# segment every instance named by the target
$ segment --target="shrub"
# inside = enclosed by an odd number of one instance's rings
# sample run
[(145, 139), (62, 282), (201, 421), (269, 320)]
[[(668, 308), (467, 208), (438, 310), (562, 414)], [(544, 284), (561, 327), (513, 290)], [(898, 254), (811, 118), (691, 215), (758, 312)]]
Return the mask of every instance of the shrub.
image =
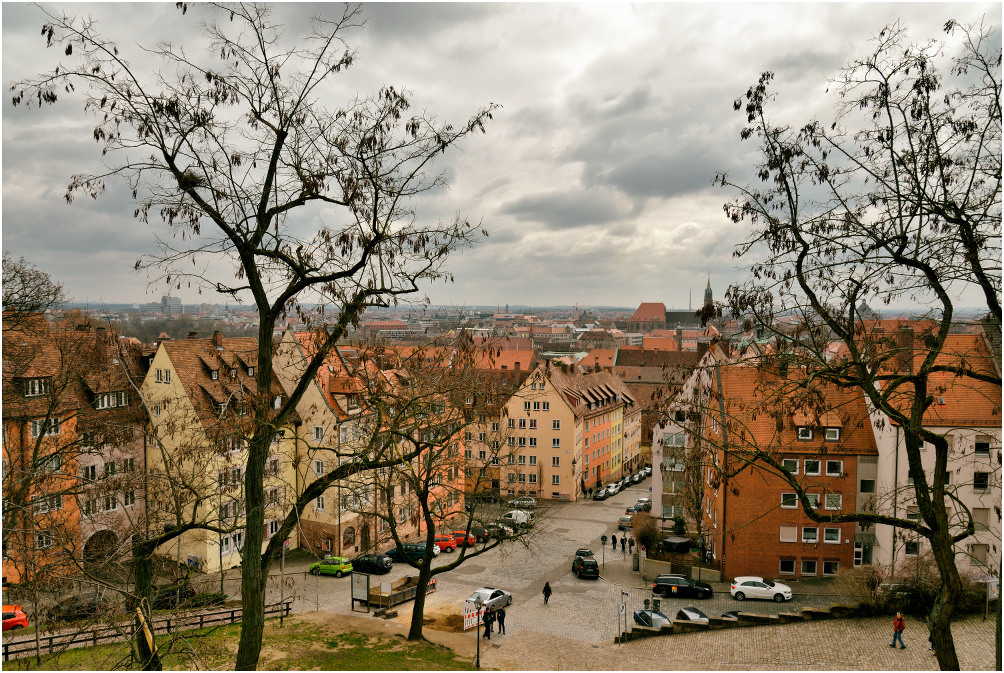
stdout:
[(188, 601), (188, 605), (192, 607), (203, 607), (207, 606), (220, 605), (224, 604), (227, 599), (227, 594), (224, 592), (204, 592), (197, 594)]

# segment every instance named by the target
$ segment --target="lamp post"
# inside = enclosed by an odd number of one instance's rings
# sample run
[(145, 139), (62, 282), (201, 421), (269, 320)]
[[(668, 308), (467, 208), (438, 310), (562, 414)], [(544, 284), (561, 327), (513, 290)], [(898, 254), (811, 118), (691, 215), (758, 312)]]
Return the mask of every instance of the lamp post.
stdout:
[(481, 596), (480, 595), (475, 598), (474, 604), (476, 609), (476, 668), (480, 669), (480, 634), (481, 612), (483, 604)]

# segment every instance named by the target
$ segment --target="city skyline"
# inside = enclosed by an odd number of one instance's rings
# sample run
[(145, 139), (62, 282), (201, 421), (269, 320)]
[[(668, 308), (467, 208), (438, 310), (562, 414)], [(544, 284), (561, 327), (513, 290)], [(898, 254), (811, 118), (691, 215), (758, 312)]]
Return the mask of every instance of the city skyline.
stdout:
[[(448, 267), (457, 282), (423, 287), (420, 294), (437, 305), (634, 306), (646, 301), (686, 308), (691, 290), (697, 302), (710, 274), (716, 298), (744, 276), (731, 254), (745, 233), (721, 211), (728, 194), (710, 185), (716, 170), (744, 176), (751, 168), (753, 145), (738, 142), (742, 116), (732, 111), (732, 102), (768, 68), (776, 73), (777, 113), (794, 123), (829, 118), (835, 96), (825, 86), (843, 64), (868, 52), (871, 40), (886, 24), (902, 19), (915, 39), (944, 37), (940, 27), (948, 20), (996, 23), (999, 38), (1000, 6), (983, 3), (779, 4), (682, 5), (394, 4), (364, 5), (365, 26), (348, 35), (359, 62), (336, 80), (332, 106), (390, 83), (413, 91), (415, 107), (456, 122), (492, 101), (502, 106), (484, 134), (470, 138), (438, 165), (449, 177), (449, 189), (415, 201), (417, 217), (433, 221), (463, 213), (492, 234), (482, 245), (453, 255)], [(82, 114), (79, 98), (71, 97), (37, 111), (4, 103), (3, 250), (16, 258), (22, 256), (64, 284), (72, 301), (90, 304), (155, 302), (166, 290), (132, 271), (137, 257), (154, 252), (155, 235), (167, 232), (156, 217), (147, 225), (134, 219), (132, 200), (122, 184), (113, 182), (97, 200), (79, 199), (67, 206), (62, 196), (72, 173), (99, 169), (100, 150), (91, 137), (92, 116)], [(194, 51), (199, 48), (192, 11), (185, 17), (172, 4), (68, 5), (53, 4), (50, 10), (94, 14), (105, 36), (119, 42), (143, 66), (131, 35), (144, 34), (144, 41), (173, 40)], [(37, 34), (44, 17), (33, 5), (4, 5), (3, 77), (6, 84), (56, 65), (59, 56)], [(274, 11), (291, 35), (302, 33), (308, 13), (303, 5), (282, 4)], [(174, 293), (186, 304), (234, 302), (221, 295), (184, 288)]]

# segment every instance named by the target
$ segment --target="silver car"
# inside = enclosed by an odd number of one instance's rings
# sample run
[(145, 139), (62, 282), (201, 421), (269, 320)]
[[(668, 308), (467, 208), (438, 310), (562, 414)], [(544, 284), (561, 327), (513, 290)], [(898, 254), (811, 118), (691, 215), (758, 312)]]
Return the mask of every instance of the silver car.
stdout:
[(472, 603), (476, 603), (478, 598), (480, 598), (482, 605), (492, 609), (496, 609), (502, 607), (507, 606), (512, 604), (512, 597), (510, 593), (503, 590), (487, 587), (483, 587), (474, 591), (467, 601)]

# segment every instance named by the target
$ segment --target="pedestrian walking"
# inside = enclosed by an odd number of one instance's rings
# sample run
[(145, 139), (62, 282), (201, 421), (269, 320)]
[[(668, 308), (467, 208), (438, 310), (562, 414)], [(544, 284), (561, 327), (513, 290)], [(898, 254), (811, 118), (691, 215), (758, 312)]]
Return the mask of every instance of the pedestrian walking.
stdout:
[(635, 541), (631, 538), (630, 538), (628, 543), (629, 547), (629, 552), (633, 554), (633, 549), (635, 545)]
[(622, 536), (620, 543), (621, 545), (622, 555), (626, 550), (626, 536)]
[(902, 634), (905, 629), (905, 620), (901, 612), (897, 612), (893, 623), (894, 629), (894, 633), (892, 642), (889, 646), (894, 648), (898, 639), (901, 649), (906, 649), (902, 639)]
[(505, 634), (505, 622), (506, 612), (504, 607), (500, 607), (497, 612), (496, 616), (496, 620), (498, 625), (498, 634)]
[(495, 614), (494, 610), (490, 609), (485, 613), (483, 621), (484, 621), (485, 630), (484, 637), (490, 640), (492, 629), (495, 619)]
[(617, 539), (616, 535), (612, 535), (612, 544), (614, 551), (616, 551), (617, 543)]
[(544, 603), (547, 604), (552, 593), (552, 590), (549, 584), (550, 583), (546, 581), (543, 589)]

